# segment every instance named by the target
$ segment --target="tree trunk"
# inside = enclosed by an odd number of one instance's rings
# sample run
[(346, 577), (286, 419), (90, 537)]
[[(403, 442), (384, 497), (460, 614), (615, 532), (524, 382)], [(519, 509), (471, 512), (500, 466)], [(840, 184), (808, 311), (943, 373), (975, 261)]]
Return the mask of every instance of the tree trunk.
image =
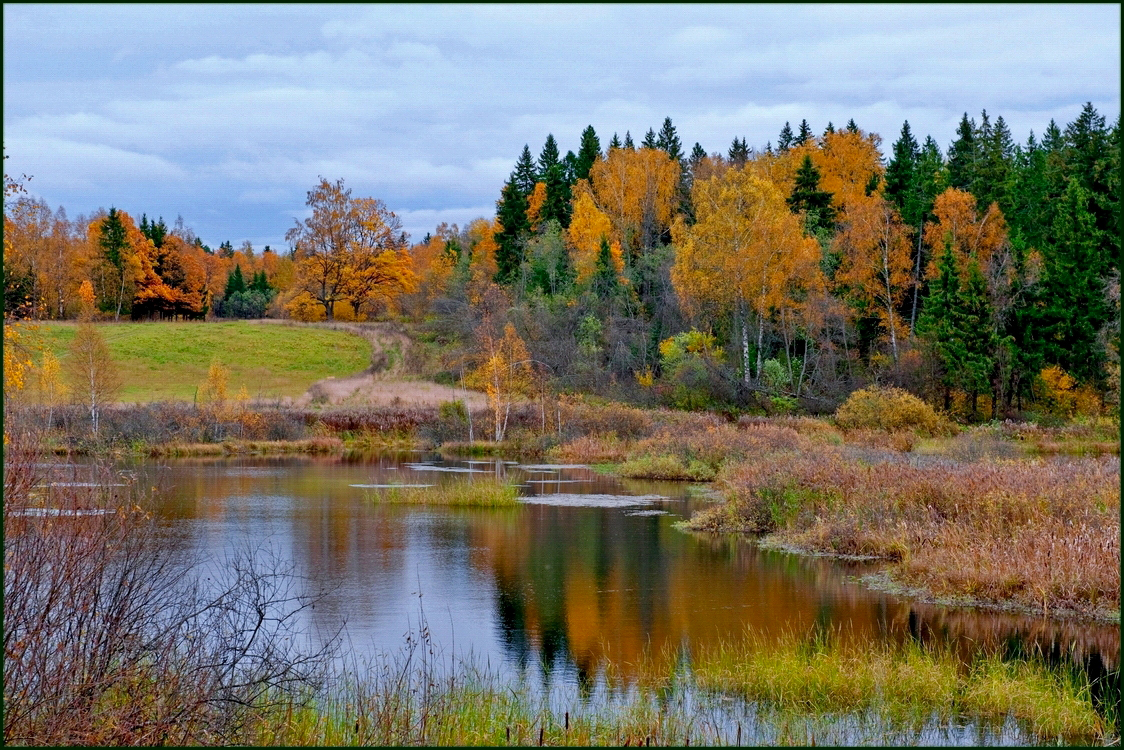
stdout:
[(743, 358), (743, 382), (748, 386), (751, 378), (750, 365), (749, 342), (748, 326), (749, 328), (748, 309), (744, 302), (739, 302), (739, 307), (741, 307), (741, 318)]
[(918, 228), (918, 240), (914, 279), (914, 291), (910, 323), (910, 335), (913, 336), (913, 332), (915, 328), (917, 315), (920, 281), (920, 273), (922, 246), (922, 232), (924, 223), (923, 219)]

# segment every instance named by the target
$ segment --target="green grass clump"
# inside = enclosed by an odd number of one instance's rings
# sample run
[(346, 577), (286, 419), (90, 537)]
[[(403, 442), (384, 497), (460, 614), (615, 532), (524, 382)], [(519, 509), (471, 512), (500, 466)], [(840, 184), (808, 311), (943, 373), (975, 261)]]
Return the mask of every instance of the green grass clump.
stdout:
[(709, 463), (694, 458), (686, 462), (678, 456), (664, 454), (655, 456), (642, 456), (623, 462), (618, 469), (620, 475), (631, 478), (641, 478), (675, 480), (713, 481), (718, 471)]
[(375, 497), (377, 501), (389, 503), (457, 506), (492, 507), (511, 507), (517, 504), (518, 490), (516, 486), (494, 478), (463, 481), (432, 487), (393, 487), (380, 490)]
[(1022, 722), (1041, 739), (1072, 742), (1104, 737), (1114, 729), (1093, 708), (1089, 686), (1069, 668), (1053, 668), (1036, 659), (1005, 661), (996, 656), (981, 656), (967, 668), (948, 648), (924, 646), (912, 640), (902, 644), (844, 643), (836, 632), (802, 637), (791, 633), (773, 642), (751, 632), (742, 642), (722, 644), (695, 654), (692, 666), (695, 683), (702, 689), (737, 695), (789, 713), (810, 714), (871, 712), (895, 720), (926, 718), (935, 715), (945, 720), (959, 716), (1001, 721), (1009, 716)]
[[(193, 400), (198, 386), (206, 380), (211, 362), (216, 359), (229, 369), (228, 395), (233, 397), (244, 385), (251, 398), (296, 397), (317, 381), (326, 377), (352, 375), (370, 366), (372, 347), (367, 340), (347, 332), (314, 327), (240, 321), (234, 322), (178, 322), (102, 323), (97, 326), (106, 341), (124, 384), (119, 399), (125, 402)], [(64, 364), (77, 327), (71, 323), (40, 324), (38, 331), (45, 347)]]

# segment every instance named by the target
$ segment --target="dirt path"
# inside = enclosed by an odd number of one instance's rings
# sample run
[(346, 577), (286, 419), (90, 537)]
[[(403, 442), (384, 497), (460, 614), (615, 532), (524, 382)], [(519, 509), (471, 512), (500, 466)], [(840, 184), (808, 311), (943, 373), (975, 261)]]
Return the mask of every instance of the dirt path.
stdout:
[(343, 330), (362, 336), (371, 342), (373, 350), (371, 367), (360, 373), (343, 377), (330, 377), (316, 382), (303, 394), (293, 401), (293, 406), (304, 407), (312, 405), (349, 406), (436, 406), (444, 402), (464, 400), (470, 409), (481, 409), (487, 406), (486, 396), (482, 393), (454, 388), (407, 375), (404, 366), (406, 352), (411, 344), (409, 337), (391, 324), (381, 323), (354, 324), (334, 323), (329, 326), (337, 330)]

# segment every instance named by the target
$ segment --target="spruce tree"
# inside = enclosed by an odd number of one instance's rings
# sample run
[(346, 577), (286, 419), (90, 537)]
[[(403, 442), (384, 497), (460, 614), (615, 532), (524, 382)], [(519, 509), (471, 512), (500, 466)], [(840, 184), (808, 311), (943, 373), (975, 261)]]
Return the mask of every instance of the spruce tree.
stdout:
[(575, 173), (575, 179), (588, 179), (591, 168), (600, 155), (600, 143), (593, 126), (589, 125), (583, 130), (576, 162)]
[(560, 163), (558, 146), (552, 134), (548, 134), (546, 141), (541, 152), (537, 163), (536, 178), (536, 182), (540, 182), (545, 181), (545, 177), (549, 169), (553, 166)]
[(513, 180), (517, 188), (525, 197), (529, 197), (533, 192), (537, 179), (536, 166), (528, 147), (526, 143), (516, 164), (513, 176)]
[(654, 149), (658, 148), (657, 138), (654, 130), (650, 128), (647, 132), (641, 144), (642, 148)]
[(796, 173), (793, 191), (787, 201), (790, 208), (794, 213), (806, 212), (806, 227), (811, 234), (823, 229), (830, 232), (834, 224), (835, 212), (831, 204), (833, 194), (819, 189), (820, 175), (809, 154), (805, 154), (804, 159)]
[(594, 295), (603, 302), (611, 302), (619, 290), (619, 281), (616, 269), (612, 261), (611, 248), (608, 238), (602, 235), (593, 275), (591, 279), (591, 285)]
[(930, 282), (928, 294), (916, 326), (917, 333), (938, 372), (943, 394), (943, 406), (946, 413), (951, 407), (951, 390), (959, 384), (959, 364), (966, 356), (959, 323), (960, 280), (955, 258), (952, 251), (951, 238), (947, 238), (943, 252), (937, 262), (937, 277)]
[(911, 131), (908, 121), (904, 121), (899, 139), (892, 146), (892, 157), (886, 169), (884, 194), (896, 206), (904, 222), (915, 227), (917, 222), (915, 203), (917, 163), (920, 157), (920, 149)]
[(739, 140), (739, 138), (735, 136), (727, 154), (728, 158), (733, 165), (739, 168), (743, 166), (748, 159), (748, 149), (747, 144), (744, 138)]
[(614, 133), (608, 147), (608, 151), (622, 148), (622, 144), (618, 137), (616, 133)]
[(972, 256), (967, 264), (966, 273), (960, 289), (957, 314), (955, 318), (961, 343), (962, 356), (958, 364), (958, 379), (960, 387), (970, 396), (971, 413), (974, 418), (977, 413), (977, 402), (979, 394), (988, 391), (999, 341), (994, 328), (992, 311), (989, 299), (987, 285), (977, 260)]
[(824, 136), (830, 135), (835, 133), (835, 128), (830, 120), (824, 132)]
[(111, 207), (106, 218), (102, 223), (98, 240), (98, 244), (101, 248), (105, 257), (118, 272), (123, 272), (124, 264), (123, 252), (128, 247), (127, 232), (119, 213), (115, 207)]
[(948, 161), (949, 185), (958, 189), (970, 192), (976, 183), (977, 166), (979, 159), (979, 148), (976, 138), (976, 128), (973, 120), (969, 120), (966, 111), (956, 131), (956, 138), (950, 146), (948, 152)]
[(796, 138), (796, 145), (802, 145), (813, 138), (812, 130), (806, 120), (802, 119)]
[(784, 126), (781, 131), (778, 138), (778, 151), (782, 153), (787, 151), (792, 147), (794, 138), (789, 122), (786, 121)]
[(236, 264), (234, 269), (229, 273), (224, 292), (224, 298), (230, 299), (236, 293), (246, 292), (247, 288), (240, 266)]
[(661, 130), (656, 139), (656, 146), (667, 153), (674, 161), (679, 162), (682, 167), (683, 158), (683, 154), (680, 140), (670, 117), (665, 117)]
[(629, 131), (626, 130), (626, 134), (623, 146), (624, 149), (630, 150), (634, 150), (635, 148), (634, 144)]
[(542, 178), (546, 186), (546, 197), (540, 213), (540, 223), (544, 224), (552, 220), (557, 221), (563, 229), (568, 228), (571, 215), (571, 188), (566, 172), (564, 164), (559, 163), (552, 166)]
[(694, 166), (700, 163), (703, 159), (707, 157), (707, 153), (700, 143), (696, 142), (693, 147), (688, 161)]
[(848, 120), (846, 127), (847, 132), (850, 133), (855, 134), (859, 132), (859, 128), (855, 122), (853, 118)]
[(514, 173), (503, 187), (500, 199), (497, 203), (497, 211), (496, 218), (502, 229), (494, 235), (497, 244), (496, 255), (497, 271), (495, 277), (497, 283), (510, 284), (518, 277), (524, 258), (524, 246), (530, 227), (527, 218), (527, 199), (515, 183)]

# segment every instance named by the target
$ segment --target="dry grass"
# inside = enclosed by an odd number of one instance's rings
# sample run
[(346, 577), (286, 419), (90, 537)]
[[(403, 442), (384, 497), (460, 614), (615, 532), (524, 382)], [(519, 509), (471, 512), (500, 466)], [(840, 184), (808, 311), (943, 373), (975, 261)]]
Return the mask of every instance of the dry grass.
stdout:
[(489, 478), (474, 478), (470, 481), (459, 482), (430, 487), (390, 487), (379, 490), (371, 496), (374, 501), (386, 503), (486, 507), (512, 507), (517, 505), (518, 490), (516, 486), (490, 476)]
[(865, 465), (836, 451), (773, 453), (726, 467), (718, 477), (728, 502), (699, 515), (688, 524), (694, 529), (776, 532), (778, 540), (806, 549), (835, 554), (876, 556), (897, 562), (895, 576), (944, 596), (963, 596), (987, 602), (1010, 603), (1046, 611), (1061, 609), (1098, 614), (1119, 609), (1120, 586), (1119, 462), (1116, 458), (1020, 461), (983, 461), (974, 464), (914, 466), (899, 461)]

